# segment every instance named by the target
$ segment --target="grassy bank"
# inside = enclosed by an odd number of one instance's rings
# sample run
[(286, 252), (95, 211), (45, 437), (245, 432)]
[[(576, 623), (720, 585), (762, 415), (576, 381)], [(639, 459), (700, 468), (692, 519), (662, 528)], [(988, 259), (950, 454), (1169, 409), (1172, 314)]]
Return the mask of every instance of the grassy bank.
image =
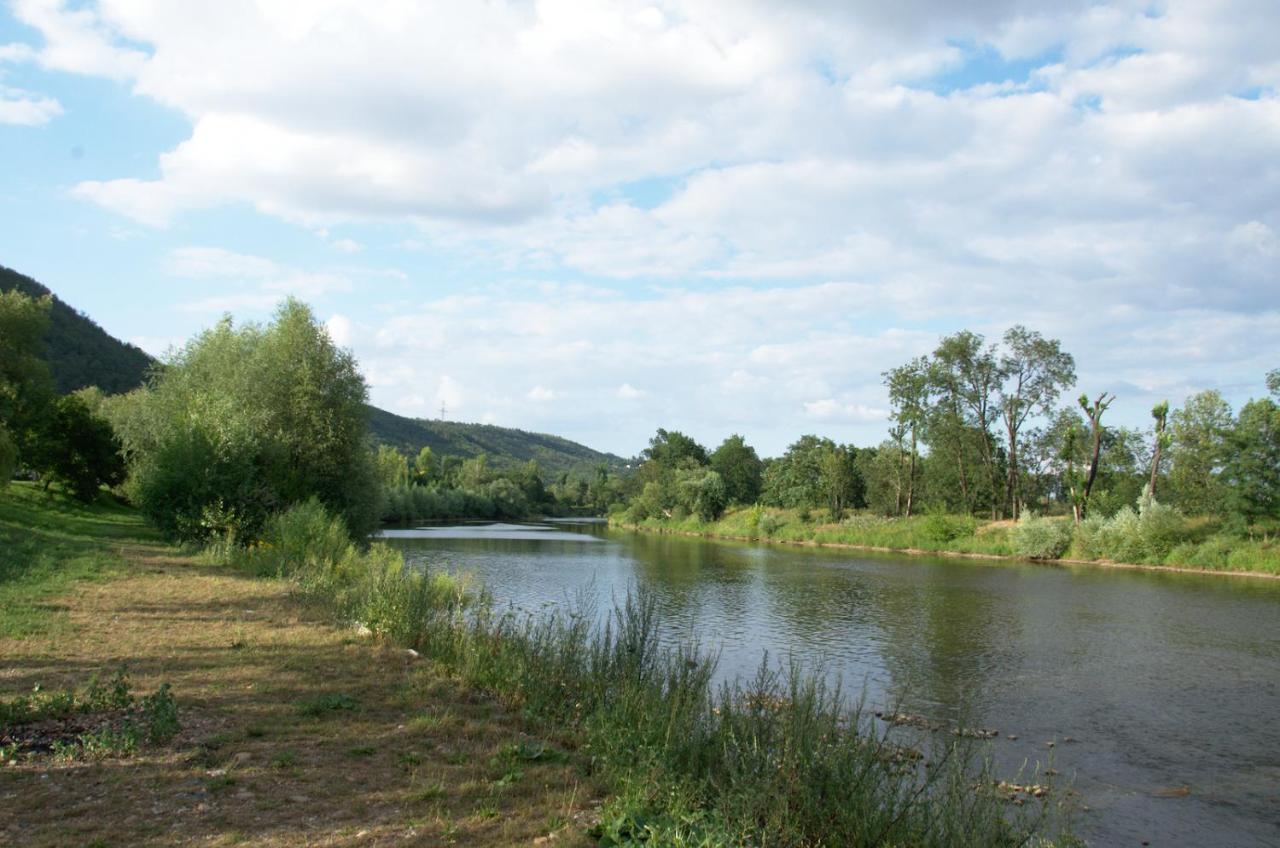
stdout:
[[(21, 635), (0, 639), (5, 665), (0, 685), (7, 716), (39, 683), (45, 692), (67, 691), (77, 722), (100, 704), (91, 681), (125, 667), (136, 692), (169, 692), (180, 730), (164, 741), (140, 735), (132, 749), (64, 748), (70, 755), (10, 747), (0, 803), (0, 836), (32, 845), (303, 844), (343, 845), (392, 843), (514, 845), (554, 836), (557, 844), (715, 846), (760, 845), (1033, 845), (1053, 794), (1014, 807), (976, 757), (975, 741), (947, 734), (910, 740), (847, 711), (843, 697), (810, 677), (765, 666), (757, 678), (726, 689), (711, 686), (712, 660), (695, 652), (663, 648), (653, 605), (631, 598), (599, 630), (587, 608), (532, 618), (497, 609), (482, 593), (447, 575), (410, 572), (389, 548), (352, 546), (340, 524), (311, 504), (276, 518), (255, 546), (186, 557), (157, 543), (128, 513), (110, 507), (77, 511), (21, 485), (1, 494), (0, 542), (13, 543), (34, 527), (75, 544), (66, 552), (86, 558), (77, 579), (50, 570), (9, 569), (6, 581), (43, 600)], [(73, 732), (66, 717), (43, 728), (45, 735)], [(102, 701), (100, 726), (112, 728), (111, 702)]]
[(645, 531), (680, 533), (728, 539), (839, 546), (906, 552), (1123, 564), (1189, 570), (1280, 575), (1280, 541), (1229, 534), (1208, 519), (1185, 519), (1159, 507), (1142, 511), (1126, 510), (1111, 519), (1093, 519), (1076, 528), (1068, 517), (1039, 518), (1029, 515), (1023, 522), (978, 520), (968, 516), (930, 514), (905, 519), (856, 514), (833, 523), (821, 509), (806, 514), (798, 510), (752, 507), (730, 509), (718, 521), (704, 522), (694, 516), (646, 520), (634, 525), (614, 515), (610, 520), (613, 525)]
[(612, 794), (592, 835), (603, 845), (849, 845), (988, 846), (1029, 844), (1051, 801), (1010, 808), (965, 732), (915, 740), (914, 747), (848, 707), (846, 699), (813, 676), (764, 664), (755, 679), (720, 688), (711, 684), (715, 662), (697, 651), (666, 647), (659, 641), (656, 608), (643, 597), (630, 597), (597, 627), (596, 611), (585, 605), (532, 616), (501, 609), (448, 575), (407, 571), (397, 553), (377, 544), (364, 551), (349, 542), (341, 524), (313, 502), (270, 521), (259, 544), (226, 554), (244, 571), (285, 578), (336, 618), (428, 657), (456, 678), (495, 697), (535, 727), (560, 728), (594, 778)]
[[(327, 609), (306, 602), (289, 582), (263, 579), (161, 546), (130, 510), (114, 507), (78, 507), (19, 483), (0, 492), (0, 599), (0, 734), (65, 744), (61, 751), (5, 751), (15, 764), (0, 767), (0, 843), (25, 846), (262, 845), (266, 846), (419, 844), (526, 845), (555, 833), (555, 845), (588, 845), (585, 826), (595, 818), (601, 791), (559, 734), (541, 732), (490, 696), (402, 650), (333, 624)], [(92, 678), (107, 692), (124, 666), (143, 729), (134, 748), (70, 745), (84, 727), (115, 728), (122, 710), (113, 701), (90, 698)], [(168, 682), (181, 731), (163, 744), (150, 741), (142, 703)], [(36, 725), (14, 723), (16, 703), (65, 704), (70, 691), (77, 700), (62, 720), (49, 712)]]

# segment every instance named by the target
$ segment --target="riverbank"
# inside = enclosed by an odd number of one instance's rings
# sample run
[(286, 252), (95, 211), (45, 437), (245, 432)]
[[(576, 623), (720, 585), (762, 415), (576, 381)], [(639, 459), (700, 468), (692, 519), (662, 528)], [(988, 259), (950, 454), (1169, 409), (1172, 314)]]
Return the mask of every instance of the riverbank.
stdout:
[[(703, 522), (692, 516), (681, 519), (650, 519), (637, 523), (626, 522), (616, 514), (609, 519), (610, 526), (629, 530), (725, 540), (944, 557), (1031, 562), (1116, 569), (1192, 573), (1271, 579), (1280, 579), (1280, 544), (1240, 540), (1226, 550), (1218, 539), (1202, 533), (1200, 539), (1189, 539), (1171, 549), (1173, 560), (1159, 563), (1133, 563), (1081, 557), (1070, 546), (1062, 557), (1038, 558), (1019, 555), (1014, 535), (1016, 524), (1011, 521), (979, 521), (967, 516), (929, 515), (897, 520), (857, 514), (840, 522), (824, 522), (811, 516), (806, 520), (795, 510), (743, 507), (729, 510), (716, 522)], [(1206, 550), (1220, 555), (1211, 560), (1215, 567), (1177, 562), (1178, 554), (1203, 557)]]
[[(385, 643), (335, 625), (284, 581), (255, 578), (163, 545), (130, 508), (110, 506), (85, 507), (16, 483), (0, 495), (0, 702), (30, 694), (38, 683), (45, 693), (85, 688), (92, 677), (108, 680), (123, 665), (138, 694), (170, 683), (181, 731), (165, 745), (143, 744), (128, 757), (88, 753), (10, 752), (0, 791), (0, 844), (32, 846), (209, 844), (306, 845), (432, 844), (525, 845), (554, 834), (556, 845), (590, 845), (584, 832), (599, 799), (599, 787), (585, 774), (579, 757), (554, 736), (534, 735), (519, 714), (435, 667)], [(42, 732), (71, 738), (92, 717), (81, 714), (69, 722), (46, 724)]]

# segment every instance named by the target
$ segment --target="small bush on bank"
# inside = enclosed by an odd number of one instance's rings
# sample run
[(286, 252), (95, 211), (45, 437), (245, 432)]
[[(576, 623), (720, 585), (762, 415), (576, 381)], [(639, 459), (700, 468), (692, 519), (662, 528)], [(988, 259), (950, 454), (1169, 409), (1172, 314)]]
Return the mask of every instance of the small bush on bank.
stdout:
[(1072, 526), (1065, 521), (1041, 517), (1028, 510), (1022, 515), (1013, 531), (1014, 548), (1018, 555), (1035, 559), (1058, 559), (1068, 548), (1072, 539)]
[(1162, 564), (1177, 547), (1189, 537), (1190, 529), (1187, 521), (1177, 509), (1151, 499), (1141, 499), (1136, 510), (1131, 507), (1124, 507), (1111, 517), (1090, 516), (1078, 525), (1074, 534), (1074, 551), (1077, 556), (1088, 559), (1108, 559), (1116, 562)]

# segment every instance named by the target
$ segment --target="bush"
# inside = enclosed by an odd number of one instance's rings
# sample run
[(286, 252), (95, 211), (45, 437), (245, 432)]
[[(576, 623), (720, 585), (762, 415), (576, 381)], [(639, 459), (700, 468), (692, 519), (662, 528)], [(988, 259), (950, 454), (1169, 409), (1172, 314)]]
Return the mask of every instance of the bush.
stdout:
[[(130, 491), (144, 512), (169, 536), (198, 542), (231, 532), (239, 538), (256, 537), (269, 515), (315, 495), (355, 533), (367, 533), (376, 527), (381, 491), (366, 442), (367, 388), (350, 354), (335, 347), (323, 327), (304, 304), (290, 299), (279, 308), (271, 325), (234, 328), (229, 318), (190, 342), (168, 360), (147, 388), (104, 402), (103, 409), (122, 441), (132, 480)], [(211, 506), (227, 525), (210, 527), (206, 519)]]
[(1072, 541), (1072, 526), (1065, 521), (1037, 516), (1029, 510), (1022, 515), (1013, 531), (1014, 548), (1017, 555), (1035, 559), (1056, 559), (1061, 557)]
[(970, 516), (949, 515), (941, 512), (931, 512), (925, 516), (921, 524), (921, 533), (931, 542), (938, 545), (944, 545), (955, 540), (973, 535), (977, 525), (975, 520)]
[[(1110, 518), (1091, 516), (1077, 526), (1074, 539), (1076, 552), (1085, 559), (1108, 559), (1116, 562), (1161, 564), (1190, 534), (1187, 521), (1177, 509), (1152, 499), (1144, 498), (1138, 501), (1139, 510), (1126, 506)], [(1184, 549), (1179, 555), (1188, 555)]]

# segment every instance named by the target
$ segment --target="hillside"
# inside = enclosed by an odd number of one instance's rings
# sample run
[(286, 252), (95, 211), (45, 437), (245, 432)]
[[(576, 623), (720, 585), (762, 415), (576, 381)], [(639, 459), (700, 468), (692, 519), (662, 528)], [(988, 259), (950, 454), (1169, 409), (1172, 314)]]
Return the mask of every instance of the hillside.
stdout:
[[(555, 436), (481, 424), (410, 419), (369, 406), (371, 435), (376, 442), (388, 444), (412, 456), (427, 445), (437, 454), (467, 457), (487, 453), (498, 466), (537, 460), (544, 473), (554, 475), (564, 472), (588, 473), (601, 463), (615, 469), (625, 464), (622, 459)], [(53, 296), (51, 324), (46, 340), (49, 363), (56, 388), (61, 394), (94, 384), (108, 394), (127, 392), (141, 385), (154, 360), (141, 349), (116, 339), (89, 318), (53, 295), (47, 287), (13, 270), (0, 265), (0, 292), (15, 288), (33, 297)]]
[(117, 340), (86, 316), (78, 312), (36, 281), (4, 266), (0, 266), (0, 292), (16, 289), (36, 299), (51, 294), (53, 299), (50, 328), (46, 336), (46, 349), (56, 391), (65, 393), (95, 384), (108, 394), (127, 392), (141, 385), (154, 360), (138, 347)]
[(408, 418), (370, 407), (370, 431), (376, 441), (394, 447), (411, 456), (425, 446), (437, 454), (470, 457), (486, 453), (499, 464), (536, 460), (544, 473), (555, 475), (564, 472), (588, 473), (603, 463), (613, 471), (625, 465), (625, 460), (615, 455), (600, 452), (560, 437), (491, 425)]

